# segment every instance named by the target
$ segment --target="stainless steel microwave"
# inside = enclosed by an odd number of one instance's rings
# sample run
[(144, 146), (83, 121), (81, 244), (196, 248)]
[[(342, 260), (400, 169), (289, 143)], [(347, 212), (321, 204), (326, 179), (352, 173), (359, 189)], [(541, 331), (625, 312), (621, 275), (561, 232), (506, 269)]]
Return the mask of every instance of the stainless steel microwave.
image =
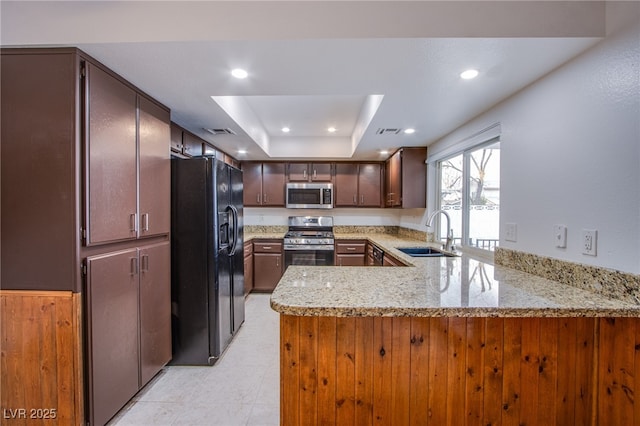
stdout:
[(301, 208), (320, 209), (333, 208), (333, 184), (329, 183), (288, 183), (286, 186), (286, 208)]

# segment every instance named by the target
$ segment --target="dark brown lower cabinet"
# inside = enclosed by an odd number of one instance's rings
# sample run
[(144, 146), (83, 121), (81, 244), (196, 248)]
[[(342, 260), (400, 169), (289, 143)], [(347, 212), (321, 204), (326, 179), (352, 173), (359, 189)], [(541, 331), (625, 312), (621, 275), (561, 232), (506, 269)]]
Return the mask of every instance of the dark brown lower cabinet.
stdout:
[(365, 266), (365, 254), (337, 254), (336, 257), (336, 266)]
[(170, 277), (170, 247), (168, 242), (93, 256), (87, 258), (87, 286), (86, 290), (87, 320), (87, 370), (90, 424), (103, 425), (120, 410), (171, 358)]
[(383, 259), (383, 266), (406, 266), (403, 262), (390, 255), (387, 253), (385, 253)]
[(172, 353), (171, 342), (171, 313), (170, 294), (171, 290), (170, 273), (170, 247), (168, 242), (149, 246), (139, 249), (140, 273), (139, 313), (140, 321), (140, 387), (144, 386), (150, 380), (166, 365), (171, 358)]
[(283, 274), (282, 266), (283, 262), (283, 257), (281, 253), (254, 253), (254, 290), (259, 291), (273, 291)]
[(366, 256), (366, 240), (336, 240), (335, 251), (335, 266), (365, 266)]
[(249, 294), (253, 289), (253, 245), (251, 241), (249, 241), (244, 243), (244, 292), (245, 296)]
[(253, 279), (254, 283), (253, 288), (256, 291), (270, 292), (274, 290), (284, 271), (283, 241), (281, 240), (260, 239), (262, 240), (254, 240), (253, 247)]

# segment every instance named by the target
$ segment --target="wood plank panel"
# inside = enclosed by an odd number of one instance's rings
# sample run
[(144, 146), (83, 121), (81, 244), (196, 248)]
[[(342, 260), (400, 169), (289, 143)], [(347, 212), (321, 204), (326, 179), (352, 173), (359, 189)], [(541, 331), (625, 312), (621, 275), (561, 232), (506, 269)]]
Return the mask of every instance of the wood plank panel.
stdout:
[(356, 323), (355, 348), (355, 399), (356, 397), (354, 425), (369, 425), (373, 424), (373, 371), (374, 347), (373, 332), (374, 328), (373, 324), (374, 320), (371, 316), (359, 319)]
[(465, 407), (466, 375), (466, 337), (467, 318), (462, 318), (453, 317), (449, 319), (448, 334), (447, 375), (447, 390), (446, 394), (447, 400), (447, 425), (460, 425), (465, 424), (466, 418)]
[(633, 377), (635, 352), (635, 324), (631, 319), (623, 318), (609, 318), (600, 321), (600, 373), (599, 414), (611, 424), (633, 424), (634, 409), (633, 391), (634, 381)]
[(410, 359), (411, 351), (406, 349), (410, 348), (411, 332), (411, 322), (405, 318), (393, 318), (392, 327), (392, 363), (391, 367), (392, 373), (391, 400), (392, 424), (405, 425), (409, 423), (410, 413), (410, 375), (411, 361)]
[(300, 335), (299, 350), (299, 362), (300, 374), (299, 378), (300, 424), (317, 424), (317, 373), (318, 333), (318, 321), (317, 317), (300, 317), (299, 322), (299, 331)]
[(280, 416), (282, 424), (295, 425), (299, 425), (299, 396), (298, 396), (299, 384), (299, 317), (281, 315), (280, 326), (280, 338), (281, 342), (280, 347), (280, 357), (281, 363), (280, 367), (281, 381)]
[[(635, 368), (640, 368), (640, 327), (636, 321), (635, 328), (635, 332), (634, 359), (634, 371), (635, 375), (634, 388), (634, 392), (638, 392), (640, 396), (640, 372), (636, 372)], [(634, 419), (636, 423), (640, 421), (640, 403), (636, 403), (638, 404), (634, 404)]]
[(521, 379), (520, 381), (522, 334), (522, 320), (519, 318), (510, 319), (504, 319), (504, 336), (503, 373), (502, 396), (502, 424), (506, 426), (511, 425), (520, 425), (520, 407)]
[(318, 317), (318, 344), (317, 344), (318, 356), (317, 375), (318, 373), (318, 392), (317, 396), (318, 414), (317, 418), (320, 425), (330, 425), (335, 424), (336, 420), (336, 356), (337, 352), (336, 347), (336, 317)]
[(428, 392), (429, 364), (429, 318), (411, 318), (411, 327), (410, 353), (411, 361), (410, 404), (410, 414), (409, 425), (423, 425), (428, 424), (428, 402), (427, 398)]
[(485, 354), (491, 351), (485, 344), (485, 321), (475, 318), (469, 318), (466, 325), (466, 362), (465, 403), (464, 401), (466, 419), (464, 424), (481, 426), (483, 424), (484, 366)]
[(392, 374), (392, 352), (393, 346), (392, 342), (393, 322), (393, 318), (381, 317), (376, 317), (374, 320), (374, 358), (373, 362), (374, 388), (374, 397), (373, 416), (374, 424), (380, 424), (382, 425), (391, 424), (392, 415), (391, 408), (391, 390), (393, 377)]
[(558, 332), (559, 320), (556, 318), (544, 318), (540, 320), (539, 343), (538, 391), (538, 396), (537, 423), (544, 425), (553, 425), (556, 419), (556, 401), (558, 377)]
[(285, 425), (309, 424), (478, 425), (556, 425), (637, 424), (633, 394), (640, 381), (634, 371), (640, 357), (640, 330), (638, 318), (595, 319), (585, 318), (300, 318), (283, 316), (281, 323), (282, 412), (281, 423)]
[(447, 367), (448, 327), (448, 322), (447, 318), (430, 318), (430, 324), (429, 347), (429, 384), (428, 395), (429, 417), (429, 424), (436, 425), (446, 425), (447, 403), (447, 392), (443, 391), (447, 386)]
[(537, 424), (538, 406), (538, 391), (539, 371), (541, 359), (540, 348), (540, 318), (528, 318), (522, 322), (522, 337), (520, 373), (521, 377), (520, 391), (518, 400), (523, 401), (520, 406), (520, 424)]
[(574, 392), (576, 398), (575, 407), (575, 425), (592, 425), (592, 419), (597, 416), (596, 406), (597, 400), (595, 396), (597, 393), (597, 369), (596, 358), (598, 351), (598, 346), (596, 338), (597, 329), (600, 321), (593, 318), (580, 318), (575, 319), (576, 325), (576, 361), (575, 366), (576, 378)]
[(336, 331), (337, 335), (336, 346), (337, 351), (336, 364), (336, 424), (344, 425), (353, 424), (355, 416), (355, 327), (356, 319), (352, 318), (337, 318), (336, 323)]
[(3, 409), (3, 419), (12, 426), (31, 424), (64, 425), (83, 423), (83, 393), (81, 377), (81, 360), (80, 295), (65, 291), (6, 291), (0, 291), (0, 367), (2, 371), (0, 386), (0, 405)]
[(575, 388), (576, 384), (576, 368), (578, 331), (577, 330), (577, 321), (571, 319), (563, 318), (559, 319), (558, 332), (557, 367), (558, 381), (556, 403), (556, 416), (555, 423), (559, 425), (580, 424), (576, 422), (575, 404), (576, 398)]
[(485, 329), (486, 339), (485, 346), (483, 408), (484, 424), (488, 426), (501, 424), (502, 412), (503, 379), (504, 329), (504, 320), (501, 318), (488, 318), (486, 319), (474, 319), (485, 324)]

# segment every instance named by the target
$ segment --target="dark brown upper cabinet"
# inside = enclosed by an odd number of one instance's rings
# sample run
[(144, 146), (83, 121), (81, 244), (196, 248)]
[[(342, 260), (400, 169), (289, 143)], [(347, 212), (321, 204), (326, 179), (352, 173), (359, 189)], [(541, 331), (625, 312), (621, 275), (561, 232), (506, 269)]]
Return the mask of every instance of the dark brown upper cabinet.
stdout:
[(381, 163), (336, 163), (334, 203), (336, 207), (382, 207), (382, 167)]
[(285, 168), (285, 163), (259, 162), (246, 162), (242, 164), (243, 176), (243, 197), (244, 207), (260, 206), (285, 207), (285, 185), (286, 181)]
[(135, 91), (98, 67), (91, 64), (86, 64), (86, 80), (88, 88), (88, 129), (86, 150), (88, 159), (88, 182), (87, 186), (88, 200), (87, 241), (89, 245), (137, 237), (138, 222), (137, 211), (137, 121), (136, 117), (137, 95)]
[(287, 163), (288, 175), (288, 180), (291, 182), (332, 182), (332, 163)]
[(171, 122), (171, 152), (180, 156), (185, 157), (202, 156), (204, 152), (204, 143), (205, 141), (185, 130), (176, 124)]
[(139, 94), (139, 210), (140, 217), (139, 236), (143, 237), (168, 233), (170, 229), (170, 189), (171, 171), (167, 141), (170, 136), (169, 113), (154, 102)]
[(195, 156), (203, 156), (203, 143), (204, 141), (200, 138), (186, 131), (183, 131), (183, 155), (190, 157)]
[(88, 129), (86, 137), (87, 167), (87, 245), (94, 245), (158, 234), (168, 234), (170, 226), (170, 168), (168, 143), (170, 139), (169, 112), (152, 101), (139, 94), (119, 80), (96, 66), (87, 63), (86, 70)]
[(182, 154), (183, 150), (183, 138), (182, 129), (173, 122), (170, 124), (171, 152)]
[(426, 155), (427, 149), (423, 147), (411, 148), (404, 147), (398, 150), (385, 162), (385, 207), (413, 208), (426, 208)]

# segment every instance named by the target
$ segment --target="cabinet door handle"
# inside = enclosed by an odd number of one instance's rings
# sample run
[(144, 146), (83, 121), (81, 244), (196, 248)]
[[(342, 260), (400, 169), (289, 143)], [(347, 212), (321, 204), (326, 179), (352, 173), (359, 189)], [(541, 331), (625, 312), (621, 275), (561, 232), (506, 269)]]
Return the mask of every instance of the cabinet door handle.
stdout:
[(261, 202), (261, 195), (259, 192), (257, 195), (257, 203), (260, 204)]
[(279, 257), (276, 257), (276, 267), (279, 267), (280, 266)]
[(313, 178), (314, 180), (317, 179), (317, 171), (318, 170), (314, 169), (313, 174)]
[(264, 203), (267, 203), (268, 201), (267, 193), (264, 193), (263, 197)]
[(142, 231), (149, 231), (149, 213), (145, 213), (143, 214), (142, 215)]
[(364, 195), (361, 195), (361, 204), (364, 204)]
[(350, 251), (354, 251), (357, 249), (354, 247), (347, 247), (346, 249)]
[(130, 271), (132, 276), (138, 274), (138, 259), (137, 257), (135, 258), (131, 258), (130, 261)]
[(138, 226), (137, 213), (134, 213), (130, 214), (130, 231), (133, 232), (137, 232), (138, 228)]
[(307, 169), (303, 170), (303, 179), (305, 179), (306, 181), (307, 177), (307, 170), (305, 170)]
[(270, 246), (263, 246), (262, 248), (265, 250), (270, 250), (273, 248)]
[(146, 254), (142, 256), (141, 261), (141, 272), (148, 272), (149, 270), (149, 256)]
[(353, 199), (353, 203), (357, 205), (357, 196), (358, 195), (354, 194)]

